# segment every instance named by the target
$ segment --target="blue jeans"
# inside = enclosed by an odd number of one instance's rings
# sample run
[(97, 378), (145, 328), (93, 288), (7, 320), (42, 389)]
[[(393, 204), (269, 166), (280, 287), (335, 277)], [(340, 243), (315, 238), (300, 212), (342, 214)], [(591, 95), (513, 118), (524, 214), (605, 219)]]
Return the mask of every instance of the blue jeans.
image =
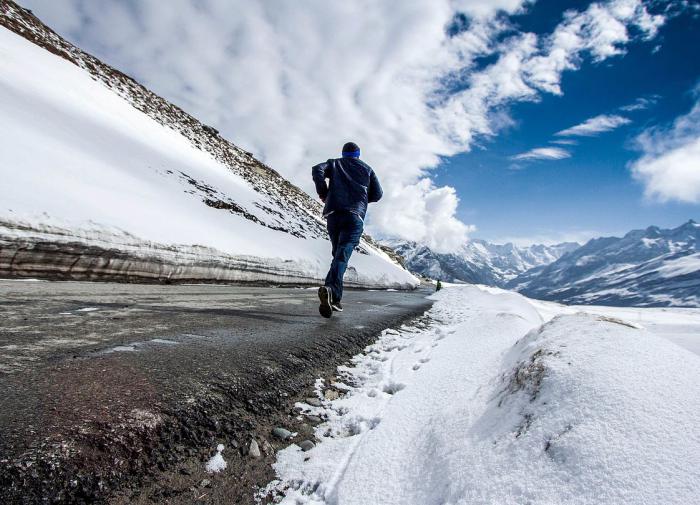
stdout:
[(333, 258), (330, 269), (326, 277), (325, 284), (332, 292), (333, 301), (341, 301), (343, 293), (343, 278), (348, 265), (348, 262), (355, 247), (359, 244), (363, 229), (363, 220), (357, 215), (351, 212), (337, 211), (329, 215), (327, 219), (327, 227), (332, 245), (332, 252)]

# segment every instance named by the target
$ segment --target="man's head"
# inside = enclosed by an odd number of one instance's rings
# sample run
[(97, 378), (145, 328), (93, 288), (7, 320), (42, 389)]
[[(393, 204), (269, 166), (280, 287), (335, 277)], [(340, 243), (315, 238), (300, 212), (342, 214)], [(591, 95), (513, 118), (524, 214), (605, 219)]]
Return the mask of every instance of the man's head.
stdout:
[(342, 151), (342, 157), (347, 158), (347, 157), (356, 158), (360, 158), (360, 149), (358, 145), (353, 142), (348, 142), (343, 146)]

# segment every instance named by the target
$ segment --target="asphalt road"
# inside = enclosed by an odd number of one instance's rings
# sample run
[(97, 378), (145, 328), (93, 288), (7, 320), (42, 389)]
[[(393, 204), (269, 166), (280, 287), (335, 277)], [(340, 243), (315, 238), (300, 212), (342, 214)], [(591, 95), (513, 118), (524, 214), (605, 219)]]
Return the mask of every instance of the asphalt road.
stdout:
[[(398, 325), (423, 313), (430, 305), (425, 290), (406, 292), (349, 290), (344, 300), (345, 311), (328, 320), (319, 317), (316, 290), (208, 285), (149, 285), (70, 282), (0, 281), (0, 475), (0, 498), (30, 503), (44, 499), (59, 499), (70, 502), (113, 501), (120, 492), (124, 502), (157, 502), (186, 503), (199, 493), (204, 503), (245, 502), (252, 488), (271, 476), (269, 462), (277, 447), (270, 446), (259, 462), (246, 457), (250, 437), (266, 440), (268, 427), (289, 419), (294, 399), (308, 394), (315, 378), (332, 372), (335, 367), (373, 341), (382, 329)], [(229, 474), (236, 479), (221, 482), (220, 490), (210, 484), (202, 494), (196, 484), (202, 476), (199, 468), (218, 440), (228, 440), (229, 446), (239, 448)], [(235, 481), (240, 489), (225, 489)]]

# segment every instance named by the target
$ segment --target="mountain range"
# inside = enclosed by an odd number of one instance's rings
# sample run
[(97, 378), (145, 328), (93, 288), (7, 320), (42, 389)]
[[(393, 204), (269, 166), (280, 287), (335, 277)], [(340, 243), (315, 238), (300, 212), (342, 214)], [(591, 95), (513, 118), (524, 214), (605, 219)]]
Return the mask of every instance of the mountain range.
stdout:
[(683, 306), (696, 307), (700, 305), (700, 225), (692, 220), (676, 228), (667, 229), (651, 226), (643, 230), (634, 230), (621, 237), (594, 238), (581, 247), (563, 256), (554, 262), (531, 269), (510, 281), (507, 286), (531, 297), (562, 302), (569, 304), (595, 304), (625, 306)]
[(534, 268), (552, 263), (568, 252), (575, 250), (580, 244), (571, 242), (554, 245), (534, 245), (522, 247), (510, 243), (501, 245), (478, 239), (473, 239), (466, 242), (455, 252), (447, 253), (438, 253), (426, 246), (415, 242), (389, 239), (382, 241), (403, 256), (409, 270), (431, 278), (449, 282), (461, 282), (476, 283), (502, 287), (517, 276)]
[(592, 304), (626, 306), (700, 306), (700, 225), (691, 220), (676, 228), (666, 230), (652, 225), (645, 229), (632, 231), (621, 237), (607, 237), (592, 239), (585, 244), (565, 243), (551, 246), (539, 245), (520, 247), (511, 244), (499, 245), (476, 239), (470, 240), (453, 253), (437, 253), (426, 246), (411, 242), (392, 240), (386, 242), (404, 257), (408, 268), (415, 273), (443, 281), (477, 283), (517, 290), (529, 297), (571, 304)]

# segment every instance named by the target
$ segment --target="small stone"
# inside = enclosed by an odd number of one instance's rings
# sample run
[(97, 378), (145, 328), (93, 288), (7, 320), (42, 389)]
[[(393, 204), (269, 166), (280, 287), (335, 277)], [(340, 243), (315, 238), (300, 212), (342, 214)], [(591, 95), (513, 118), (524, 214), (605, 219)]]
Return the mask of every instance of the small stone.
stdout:
[(315, 446), (314, 442), (310, 440), (305, 440), (299, 443), (299, 447), (305, 452), (310, 450), (314, 448)]
[(211, 485), (211, 481), (208, 479), (204, 479), (200, 482), (199, 486), (202, 488), (210, 487)]
[(322, 421), (323, 420), (319, 417), (314, 415), (309, 415), (308, 414), (307, 419), (310, 423), (317, 424), (321, 423)]
[(327, 389), (324, 393), (325, 398), (332, 401), (337, 399), (341, 396), (340, 395), (338, 391), (333, 389)]
[(313, 397), (305, 398), (305, 402), (309, 405), (316, 407), (320, 407), (322, 406), (322, 402), (317, 398)]
[(280, 427), (277, 427), (272, 430), (272, 435), (281, 440), (287, 440), (291, 438), (292, 438), (292, 434), (290, 431)]
[(261, 454), (259, 446), (256, 440), (252, 439), (249, 447), (248, 454), (250, 456), (253, 458), (260, 458)]

